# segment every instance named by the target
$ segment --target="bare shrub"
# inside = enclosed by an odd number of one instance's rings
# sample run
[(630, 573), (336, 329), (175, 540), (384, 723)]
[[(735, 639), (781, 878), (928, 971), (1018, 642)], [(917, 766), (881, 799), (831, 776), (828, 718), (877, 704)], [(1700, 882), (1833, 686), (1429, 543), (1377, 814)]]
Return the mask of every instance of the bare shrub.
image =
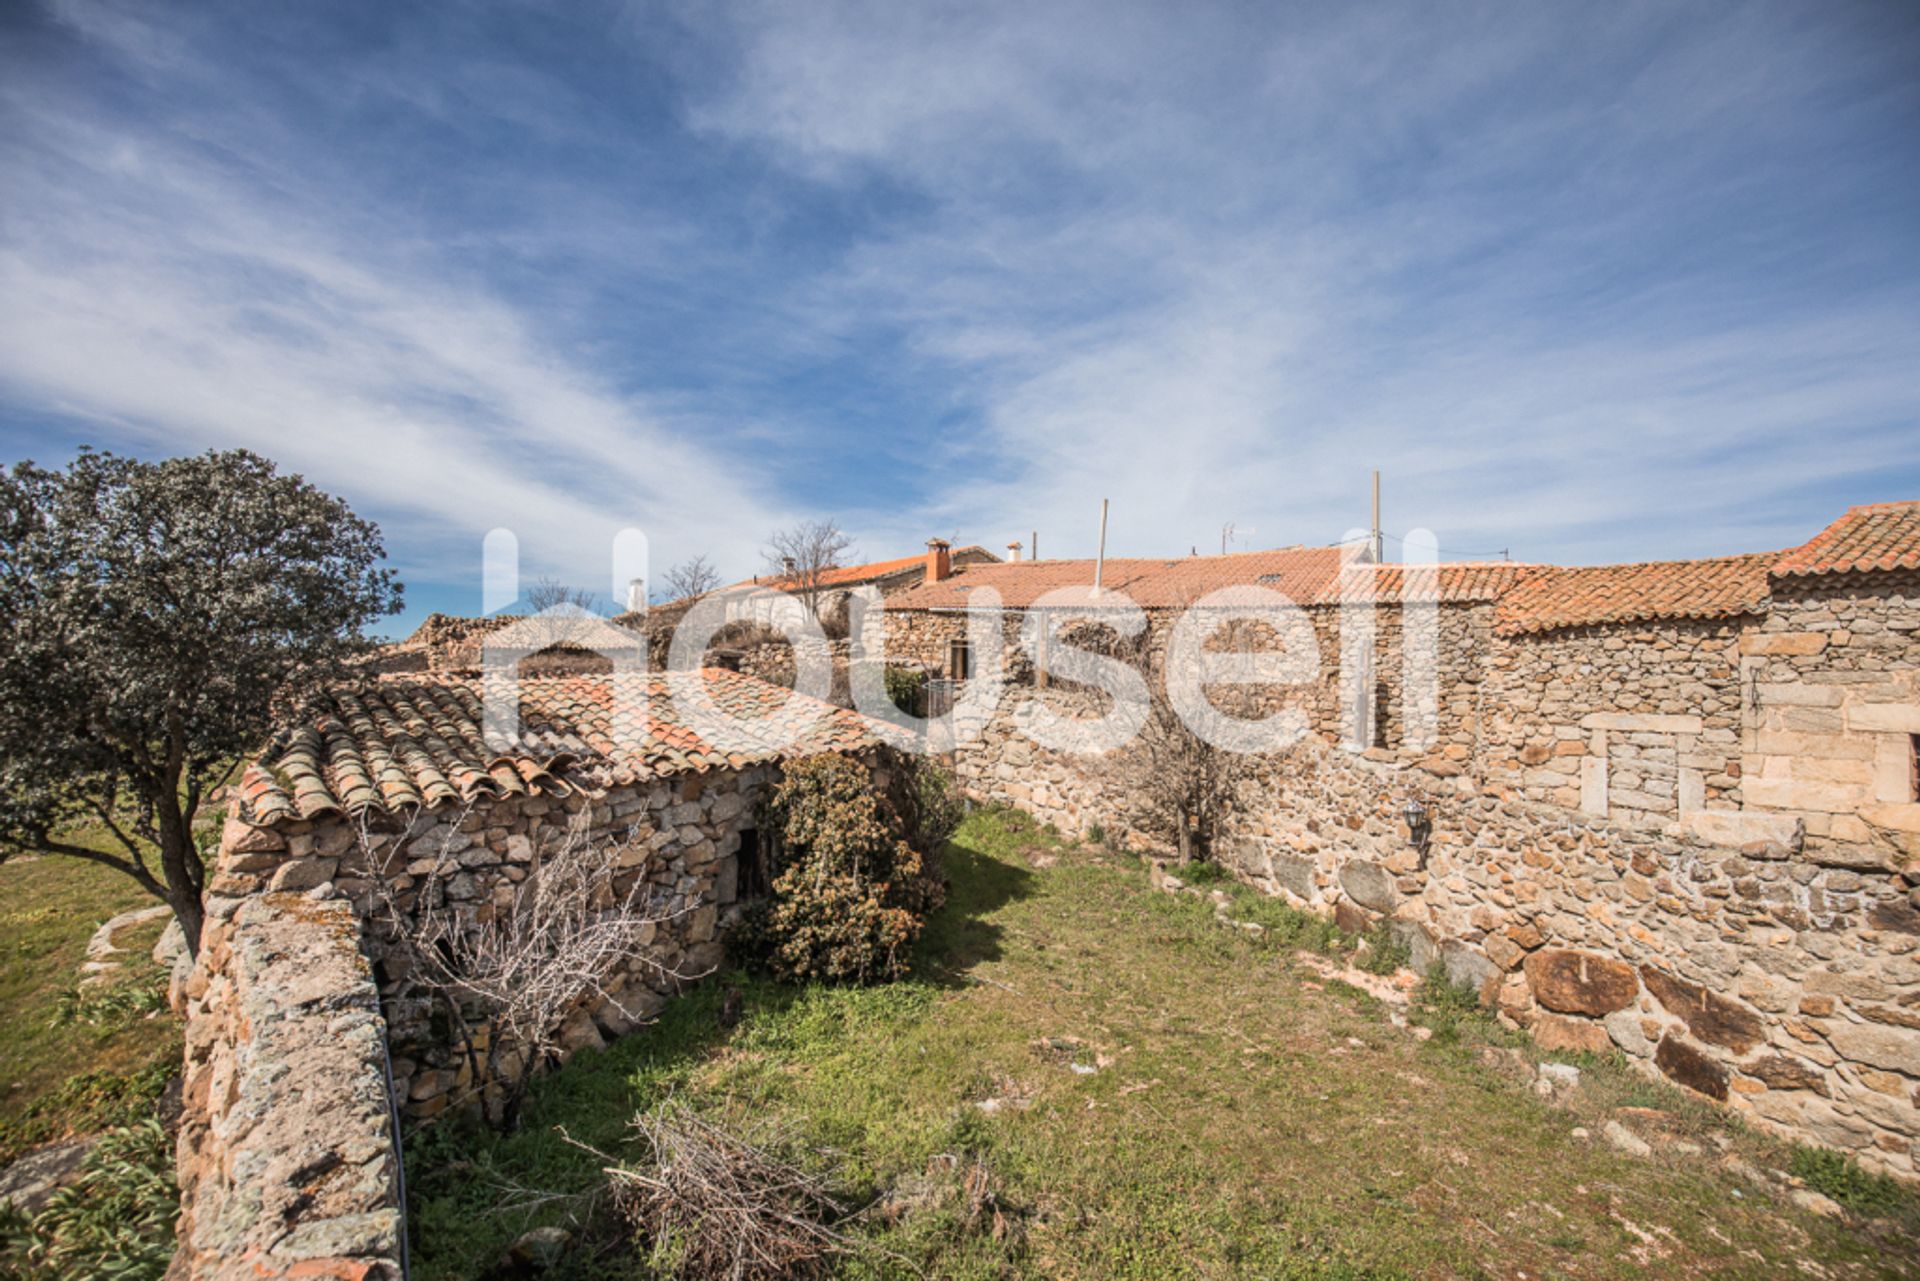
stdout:
[(1131, 798), (1135, 824), (1146, 833), (1171, 839), (1181, 864), (1210, 857), (1218, 827), (1238, 785), (1251, 769), (1251, 758), (1216, 745), (1195, 732), (1174, 709), (1161, 690), (1152, 692), (1149, 714), (1136, 739), (1118, 755), (1110, 769), (1115, 784)]
[[(488, 1123), (506, 1131), (516, 1128), (527, 1085), (541, 1063), (557, 1057), (564, 1026), (602, 1002), (636, 1023), (641, 1016), (622, 1001), (628, 979), (649, 975), (678, 982), (694, 977), (660, 965), (647, 945), (671, 917), (655, 903), (647, 874), (652, 855), (639, 829), (597, 838), (588, 833), (589, 810), (581, 810), (550, 850), (537, 849), (522, 881), (500, 881), (494, 898), (480, 902), (462, 901), (448, 891), (466, 875), (455, 856), (442, 856), (404, 892), (387, 876), (373, 876), (388, 940), (406, 952), (410, 979), (443, 1002), (456, 1022)], [(382, 867), (381, 841), (362, 824), (360, 849), (370, 868)]]
[(557, 606), (568, 605), (583, 611), (593, 611), (599, 598), (590, 591), (571, 587), (553, 578), (542, 578), (534, 583), (526, 592), (526, 603), (530, 613), (539, 614)]
[(765, 555), (769, 569), (783, 580), (783, 586), (803, 603), (808, 611), (817, 617), (820, 611), (820, 597), (824, 589), (826, 572), (839, 566), (842, 558), (853, 546), (852, 540), (831, 519), (805, 522), (770, 536)]
[(661, 596), (663, 601), (670, 602), (693, 601), (721, 587), (719, 574), (704, 554), (696, 555), (669, 568), (662, 578)]
[(692, 1279), (810, 1278), (826, 1275), (835, 1257), (859, 1252), (859, 1245), (832, 1226), (847, 1219), (848, 1208), (834, 1196), (827, 1181), (780, 1155), (796, 1146), (790, 1129), (774, 1126), (750, 1139), (729, 1132), (674, 1101), (633, 1119), (644, 1152), (640, 1162), (605, 1167), (616, 1205), (648, 1253), (648, 1263), (663, 1275)]

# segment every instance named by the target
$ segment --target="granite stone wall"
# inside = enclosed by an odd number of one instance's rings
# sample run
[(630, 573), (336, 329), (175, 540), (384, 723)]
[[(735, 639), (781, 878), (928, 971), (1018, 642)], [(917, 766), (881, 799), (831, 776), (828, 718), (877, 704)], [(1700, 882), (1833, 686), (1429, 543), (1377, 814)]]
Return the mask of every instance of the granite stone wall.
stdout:
[(256, 827), (230, 815), (207, 890), (208, 932), (198, 961), (176, 984), (175, 1001), (187, 1017), (186, 1100), (177, 1164), (183, 1193), (177, 1277), (397, 1277), (401, 1204), (389, 1102), (410, 1121), (479, 1105), (486, 1082), (474, 1081), (470, 1048), (484, 1052), (493, 1031), (479, 1020), (460, 1028), (409, 973), (409, 950), (396, 942), (396, 930), (414, 924), (429, 897), (471, 930), (484, 930), (541, 857), (572, 832), (622, 847), (610, 895), (641, 882), (650, 917), (641, 953), (608, 984), (608, 998), (585, 1000), (565, 1022), (557, 1061), (638, 1028), (676, 991), (720, 964), (725, 930), (739, 916), (740, 852), (761, 792), (778, 774), (773, 766), (760, 766), (614, 787), (601, 795), (519, 796), (423, 815), (410, 824), (362, 827), (341, 817)]
[(399, 1163), (392, 1124), (380, 1001), (348, 903), (293, 893), (268, 893), (211, 904), (197, 964), (175, 994), (187, 1016), (183, 1115), (178, 1142), (181, 1213), (170, 1279), (340, 1278), (344, 1281), (394, 1281), (402, 1276), (404, 1226)]
[[(1405, 936), (1421, 969), (1437, 963), (1551, 1048), (1620, 1050), (1646, 1069), (1741, 1111), (1766, 1129), (1854, 1152), (1869, 1166), (1912, 1178), (1920, 1155), (1920, 859), (1894, 869), (1839, 865), (1822, 850), (1761, 839), (1730, 848), (1677, 823), (1657, 830), (1529, 800), (1520, 788), (1478, 781), (1440, 757), (1411, 763), (1378, 748), (1359, 756), (1313, 736), (1289, 752), (1266, 758), (1223, 824), (1216, 855), (1241, 878), (1360, 930), (1384, 919)], [(1024, 735), (1031, 689), (1009, 697), (951, 763), (972, 797), (1010, 803), (1075, 834), (1098, 822), (1119, 841), (1141, 844), (1129, 829), (1138, 799), (1117, 785), (1106, 761), (1048, 752)], [(1407, 802), (1418, 802), (1433, 825), (1427, 850), (1416, 849), (1404, 819)], [(1092, 708), (1082, 695), (1056, 689), (1040, 694), (1062, 715)]]

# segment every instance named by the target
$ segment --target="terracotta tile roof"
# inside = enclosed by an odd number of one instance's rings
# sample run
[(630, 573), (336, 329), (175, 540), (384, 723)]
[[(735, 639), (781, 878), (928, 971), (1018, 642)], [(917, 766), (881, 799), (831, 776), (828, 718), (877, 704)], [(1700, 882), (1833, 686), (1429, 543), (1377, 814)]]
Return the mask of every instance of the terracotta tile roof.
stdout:
[(1920, 568), (1920, 502), (1909, 501), (1854, 506), (1806, 544), (1781, 554), (1770, 567), (1775, 576), (1792, 577)]
[[(1126, 596), (1144, 608), (1183, 606), (1220, 587), (1252, 585), (1274, 588), (1302, 605), (1318, 599), (1331, 588), (1340, 570), (1341, 550), (1331, 546), (1168, 559), (1108, 558), (1102, 573), (1103, 588)], [(1095, 575), (1093, 559), (1032, 561), (968, 566), (938, 584), (922, 584), (887, 601), (890, 609), (964, 609), (970, 590), (993, 587), (1007, 608), (1025, 608), (1048, 592), (1062, 588), (1090, 588)]]
[(1502, 561), (1498, 562), (1448, 562), (1426, 567), (1397, 564), (1351, 564), (1343, 570), (1336, 585), (1321, 597), (1321, 602), (1329, 603), (1340, 600), (1395, 602), (1406, 600), (1429, 600), (1450, 603), (1496, 602), (1520, 580), (1546, 567), (1532, 564)]
[(1768, 597), (1767, 569), (1777, 554), (1765, 553), (1706, 559), (1568, 568), (1546, 567), (1524, 577), (1498, 601), (1496, 631), (1508, 635), (1595, 624), (1662, 619), (1704, 619), (1730, 617), (1763, 609)]
[[(924, 567), (927, 559), (927, 552), (914, 555), (850, 566), (832, 568), (821, 572), (817, 586), (823, 588), (855, 586)], [(721, 590), (729, 592), (771, 589), (791, 590), (800, 584), (798, 577), (778, 576), (758, 576), (731, 585)], [(998, 563), (999, 558), (978, 544), (952, 550), (949, 563), (959, 565), (963, 556), (970, 563)]]
[[(745, 750), (721, 751), (680, 720), (664, 675), (607, 675), (521, 679), (522, 727), (518, 739), (496, 751), (483, 740), (483, 686), (479, 679), (394, 677), (334, 691), (289, 725), (244, 773), (240, 787), (248, 819), (259, 825), (376, 810), (403, 812), (523, 794), (567, 795), (578, 788), (595, 794), (605, 786), (716, 768), (738, 768), (816, 752), (861, 750), (878, 742), (859, 716), (740, 673), (710, 669), (673, 678), (702, 680), (717, 705), (740, 718), (765, 721), (764, 741)], [(619, 681), (647, 681), (647, 723), (643, 734), (620, 733)], [(797, 699), (794, 712), (784, 711), (788, 699)]]

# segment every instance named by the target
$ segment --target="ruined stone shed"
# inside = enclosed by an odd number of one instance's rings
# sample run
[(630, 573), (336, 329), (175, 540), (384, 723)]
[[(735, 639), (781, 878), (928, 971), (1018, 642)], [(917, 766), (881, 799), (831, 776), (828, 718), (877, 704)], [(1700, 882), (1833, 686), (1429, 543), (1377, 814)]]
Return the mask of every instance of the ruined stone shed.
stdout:
[[(859, 717), (739, 673), (710, 669), (673, 678), (577, 675), (520, 681), (521, 733), (497, 749), (486, 741), (482, 684), (477, 678), (396, 676), (333, 691), (286, 724), (237, 787), (208, 887), (208, 921), (198, 962), (175, 989), (188, 1018), (187, 1105), (179, 1151), (184, 1199), (177, 1274), (188, 1276), (396, 1275), (398, 1189), (390, 1117), (415, 1124), (476, 1099), (469, 1057), (406, 971), (405, 951), (390, 942), (427, 890), (471, 929), (483, 929), (545, 849), (568, 833), (619, 844), (615, 893), (639, 887), (653, 916), (642, 950), (608, 985), (613, 1000), (583, 1003), (562, 1032), (565, 1055), (633, 1031), (685, 983), (715, 968), (754, 872), (756, 809), (786, 760), (832, 751), (878, 761), (879, 743)], [(685, 681), (754, 728), (751, 744), (717, 745), (680, 715)], [(267, 1215), (259, 1175), (297, 1167), (307, 1184), (292, 1214)], [(352, 1106), (317, 1105), (328, 1092)], [(301, 1125), (265, 1123), (299, 1114)]]

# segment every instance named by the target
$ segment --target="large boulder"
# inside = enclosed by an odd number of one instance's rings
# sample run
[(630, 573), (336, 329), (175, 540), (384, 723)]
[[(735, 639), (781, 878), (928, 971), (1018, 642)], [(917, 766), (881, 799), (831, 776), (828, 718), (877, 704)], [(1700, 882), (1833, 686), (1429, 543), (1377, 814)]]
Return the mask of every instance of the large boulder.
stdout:
[(1391, 914), (1397, 904), (1398, 898), (1391, 874), (1379, 864), (1364, 860), (1353, 860), (1342, 866), (1339, 875), (1342, 887), (1350, 898), (1362, 906), (1383, 914)]
[(1639, 981), (1632, 966), (1594, 953), (1569, 949), (1545, 949), (1529, 955), (1523, 967), (1537, 1003), (1552, 1011), (1598, 1017), (1630, 1007), (1639, 993)]
[(1765, 1041), (1765, 1029), (1759, 1016), (1737, 1002), (1651, 966), (1642, 966), (1639, 974), (1648, 991), (1669, 1011), (1685, 1021), (1690, 1032), (1698, 1039), (1743, 1054)]
[(1661, 1041), (1655, 1052), (1655, 1061), (1665, 1075), (1679, 1084), (1723, 1103), (1728, 1097), (1729, 1074), (1726, 1068), (1697, 1047), (1669, 1033)]

